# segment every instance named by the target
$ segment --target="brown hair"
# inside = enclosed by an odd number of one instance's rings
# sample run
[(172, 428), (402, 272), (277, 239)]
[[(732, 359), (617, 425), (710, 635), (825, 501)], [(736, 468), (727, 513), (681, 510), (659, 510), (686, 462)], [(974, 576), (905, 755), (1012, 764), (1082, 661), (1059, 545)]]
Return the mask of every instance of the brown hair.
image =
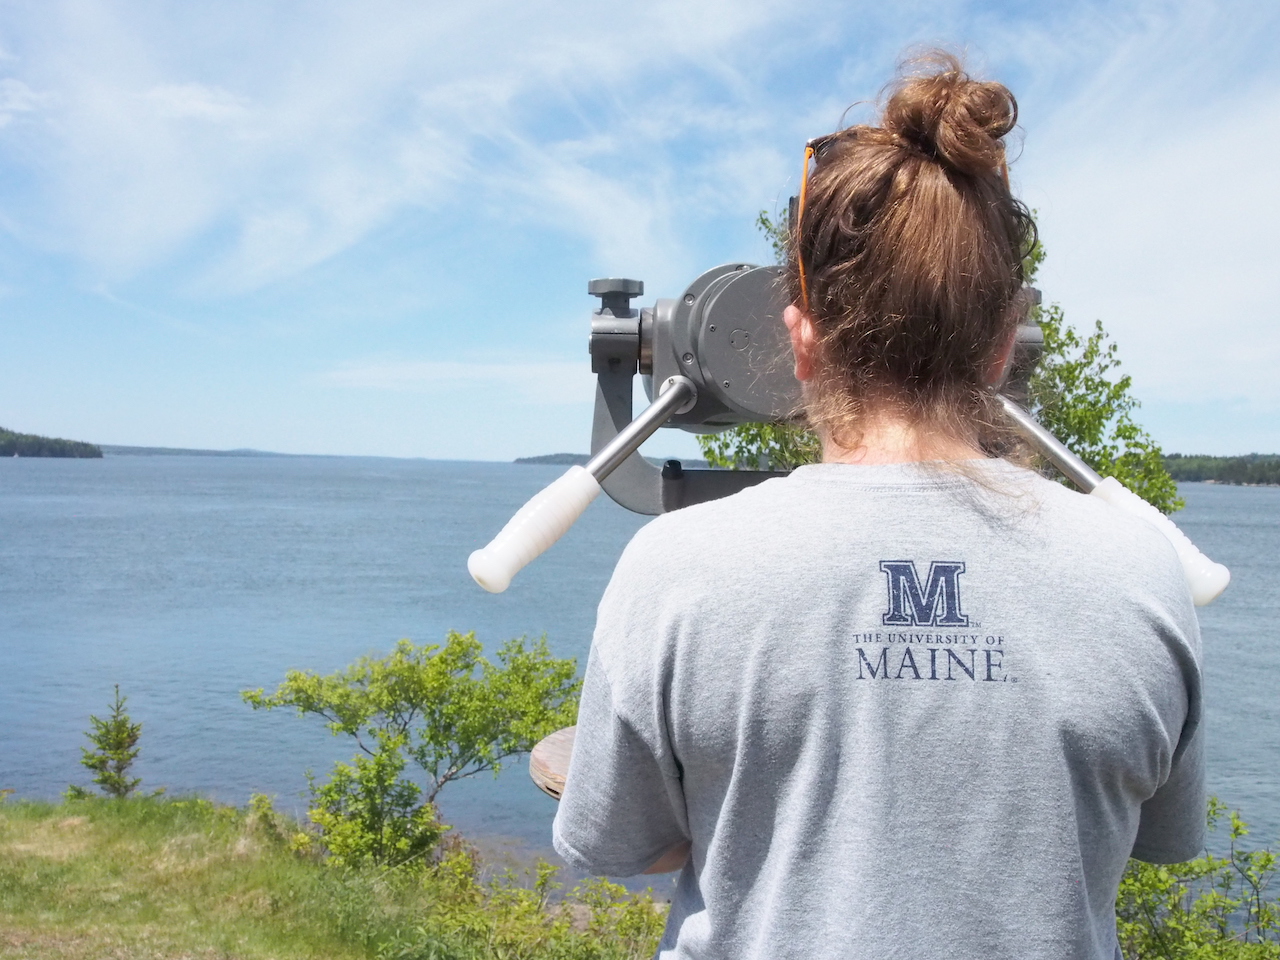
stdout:
[(952, 54), (936, 51), (905, 64), (887, 91), (879, 126), (855, 125), (826, 138), (816, 157), (801, 221), (792, 230), (787, 278), (791, 300), (803, 308), (798, 259), (807, 273), (808, 313), (819, 333), (816, 376), (806, 404), (809, 422), (846, 445), (855, 445), (866, 417), (890, 412), (916, 426), (992, 445), (1002, 422), (983, 379), (1018, 322), (1014, 300), (1023, 282), (1022, 261), (1035, 239), (1035, 225), (1027, 208), (1010, 194), (1003, 139), (1017, 124), (1016, 99), (1002, 84), (972, 80)]

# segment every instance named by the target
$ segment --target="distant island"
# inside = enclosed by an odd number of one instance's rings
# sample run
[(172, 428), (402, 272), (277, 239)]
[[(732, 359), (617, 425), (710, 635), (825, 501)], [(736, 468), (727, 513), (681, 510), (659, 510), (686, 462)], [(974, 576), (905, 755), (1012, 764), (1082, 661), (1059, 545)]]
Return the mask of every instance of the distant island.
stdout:
[(553, 465), (584, 465), (590, 460), (590, 456), (586, 454), (562, 453), (556, 453), (537, 456), (516, 458), (514, 462), (518, 464)]
[(218, 457), (289, 457), (298, 455), (277, 453), (245, 448), (229, 450), (218, 450), (98, 444), (19, 433), (0, 427), (0, 457), (102, 458), (106, 456), (195, 456)]
[(44, 457), (67, 458), (103, 458), (102, 447), (91, 443), (19, 433), (0, 427), (0, 457)]
[(298, 455), (269, 452), (246, 448), (227, 450), (217, 450), (186, 448), (152, 447), (119, 445), (104, 445), (100, 447), (107, 456), (192, 456), (215, 457), (289, 457)]
[(1243, 456), (1227, 457), (1196, 455), (1170, 454), (1164, 458), (1165, 465), (1174, 480), (1186, 482), (1205, 482), (1238, 485), (1280, 485), (1280, 455), (1251, 454)]

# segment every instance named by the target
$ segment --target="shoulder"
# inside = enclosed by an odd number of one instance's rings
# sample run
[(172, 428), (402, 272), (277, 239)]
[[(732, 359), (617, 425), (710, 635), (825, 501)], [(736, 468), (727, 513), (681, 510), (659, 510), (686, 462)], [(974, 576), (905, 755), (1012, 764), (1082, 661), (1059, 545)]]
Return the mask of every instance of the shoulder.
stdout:
[(1198, 636), (1198, 627), (1182, 564), (1168, 538), (1151, 523), (1095, 496), (1087, 495), (1048, 480), (1037, 478), (1040, 521), (1046, 543), (1051, 544), (1061, 560), (1060, 567), (1077, 595), (1088, 596), (1099, 603), (1136, 605), (1146, 609), (1148, 615), (1178, 625), (1179, 632)]
[(803, 498), (789, 476), (768, 480), (727, 497), (692, 505), (654, 518), (634, 535), (619, 560), (614, 579), (647, 586), (684, 579), (697, 570), (716, 565), (747, 550), (762, 548), (766, 542), (776, 542), (777, 523), (786, 514), (803, 508)]
[(796, 547), (777, 532), (788, 525), (783, 520), (796, 496), (788, 478), (772, 479), (728, 497), (690, 506), (656, 517), (637, 532), (622, 553), (599, 604), (593, 647), (607, 676), (634, 671), (641, 664), (655, 665), (671, 656), (689, 630), (711, 613), (730, 618), (741, 608), (741, 592), (749, 590), (762, 565), (776, 565)]
[(1169, 540), (1151, 523), (1095, 496), (1085, 494), (1058, 483), (1036, 477), (1037, 496), (1043, 505), (1047, 522), (1064, 537), (1073, 536), (1080, 540), (1080, 547), (1152, 561), (1164, 567), (1181, 569), (1176, 554)]

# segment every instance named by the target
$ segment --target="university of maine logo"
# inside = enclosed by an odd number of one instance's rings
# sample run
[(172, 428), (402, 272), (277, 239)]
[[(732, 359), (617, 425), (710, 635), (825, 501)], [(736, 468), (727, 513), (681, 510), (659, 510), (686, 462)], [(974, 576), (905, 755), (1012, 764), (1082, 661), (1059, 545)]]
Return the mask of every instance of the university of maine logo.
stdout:
[(913, 560), (882, 561), (878, 562), (880, 570), (886, 574), (888, 582), (888, 611), (882, 615), (882, 624), (888, 626), (918, 626), (969, 627), (969, 618), (961, 611), (958, 576), (966, 571), (964, 562), (934, 561), (930, 563), (927, 579), (923, 588)]

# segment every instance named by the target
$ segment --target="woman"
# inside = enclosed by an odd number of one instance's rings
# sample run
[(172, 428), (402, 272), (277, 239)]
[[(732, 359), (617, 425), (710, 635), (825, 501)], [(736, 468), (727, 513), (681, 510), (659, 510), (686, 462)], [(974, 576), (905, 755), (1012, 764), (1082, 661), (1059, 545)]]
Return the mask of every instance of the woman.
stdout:
[(574, 866), (610, 876), (682, 868), (660, 957), (1113, 958), (1118, 953), (1112, 904), (1128, 856), (1167, 863), (1194, 857), (1202, 845), (1204, 802), (1198, 627), (1178, 562), (1163, 536), (1145, 523), (988, 453), (1008, 448), (990, 395), (1011, 351), (1022, 259), (1034, 230), (1025, 208), (1009, 194), (1003, 140), (1016, 121), (1015, 100), (1003, 86), (970, 80), (953, 58), (939, 53), (891, 88), (879, 126), (856, 126), (811, 143), (790, 258), (787, 322), (809, 421), (822, 439), (824, 460), (729, 498), (659, 517), (628, 545), (602, 601), (585, 682), (573, 761), (555, 827), (555, 847)]

